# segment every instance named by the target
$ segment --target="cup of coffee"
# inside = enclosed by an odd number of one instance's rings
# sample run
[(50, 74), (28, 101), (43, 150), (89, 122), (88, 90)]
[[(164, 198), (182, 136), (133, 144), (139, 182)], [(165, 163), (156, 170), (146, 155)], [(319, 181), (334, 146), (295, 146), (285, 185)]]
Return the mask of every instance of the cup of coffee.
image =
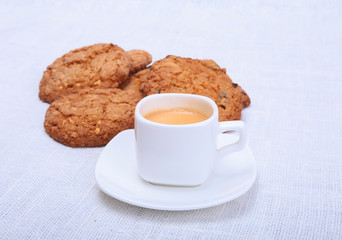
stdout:
[[(142, 99), (137, 105), (135, 111), (135, 128), (136, 156), (139, 176), (146, 181), (154, 184), (178, 186), (196, 186), (205, 182), (213, 171), (217, 162), (221, 161), (223, 157), (229, 154), (243, 149), (246, 144), (246, 133), (243, 121), (234, 121), (218, 122), (218, 111), (216, 103), (209, 98), (200, 95), (171, 93), (169, 94), (157, 94), (148, 96)], [(231, 132), (239, 132), (239, 140), (236, 142), (218, 149), (216, 145), (218, 135), (225, 132), (229, 133)]]

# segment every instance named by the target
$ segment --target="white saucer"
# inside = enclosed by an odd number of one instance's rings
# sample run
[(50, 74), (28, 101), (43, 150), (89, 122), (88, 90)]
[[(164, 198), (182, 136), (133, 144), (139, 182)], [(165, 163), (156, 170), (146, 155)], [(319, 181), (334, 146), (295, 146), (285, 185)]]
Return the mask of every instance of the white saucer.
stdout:
[[(97, 183), (101, 190), (113, 197), (124, 202), (134, 205), (151, 209), (166, 210), (189, 210), (205, 208), (228, 202), (239, 197), (248, 191), (254, 183), (257, 173), (255, 160), (248, 146), (242, 151), (231, 154), (224, 159), (205, 183), (196, 187), (177, 187), (153, 185), (141, 179), (138, 174), (135, 156), (135, 134), (133, 128), (120, 133), (108, 143), (101, 154), (97, 162), (95, 173)], [(236, 136), (229, 134), (221, 134), (218, 138), (218, 146), (220, 147), (236, 140)]]

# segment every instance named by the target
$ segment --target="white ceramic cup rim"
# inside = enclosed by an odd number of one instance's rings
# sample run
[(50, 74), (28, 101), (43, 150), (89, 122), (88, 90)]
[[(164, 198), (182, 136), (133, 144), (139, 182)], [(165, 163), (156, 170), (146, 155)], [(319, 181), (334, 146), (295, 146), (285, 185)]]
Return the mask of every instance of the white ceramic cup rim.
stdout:
[[(198, 127), (203, 126), (208, 124), (217, 118), (218, 114), (217, 106), (215, 102), (211, 99), (207, 97), (199, 95), (192, 94), (176, 93), (163, 93), (159, 94), (156, 94), (150, 95), (140, 100), (136, 107), (135, 116), (136, 120), (143, 122), (145, 124), (153, 125), (170, 128), (185, 128)], [(159, 98), (163, 98), (164, 97), (169, 97), (178, 98), (180, 97), (197, 99), (200, 101), (206, 102), (211, 108), (211, 114), (209, 118), (203, 121), (189, 124), (166, 124), (154, 122), (147, 119), (146, 119), (140, 111), (141, 106), (145, 104), (152, 99), (154, 100)], [(151, 111), (159, 109), (160, 108), (155, 108)], [(202, 111), (201, 110), (201, 109), (196, 108), (196, 110)]]

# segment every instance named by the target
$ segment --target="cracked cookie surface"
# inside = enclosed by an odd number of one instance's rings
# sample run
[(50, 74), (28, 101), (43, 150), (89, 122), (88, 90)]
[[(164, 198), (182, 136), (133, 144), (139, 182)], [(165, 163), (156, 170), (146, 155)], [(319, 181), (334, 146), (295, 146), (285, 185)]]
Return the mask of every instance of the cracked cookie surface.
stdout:
[(144, 51), (140, 50), (134, 50), (131, 54), (126, 53), (123, 49), (116, 45), (112, 44), (102, 44), (88, 46), (73, 50), (59, 58), (49, 65), (44, 73), (39, 86), (39, 96), (42, 101), (50, 103), (57, 99), (69, 94), (75, 93), (83, 89), (90, 88), (100, 89), (105, 88), (116, 88), (127, 79), (130, 73), (138, 70), (149, 64), (152, 60), (151, 55)]
[(237, 120), (241, 118), (241, 113), (242, 109), (250, 104), (250, 98), (242, 88), (237, 84), (232, 82), (225, 69), (221, 68), (212, 60), (200, 60), (173, 56), (169, 56), (154, 63), (149, 67), (131, 76), (127, 83), (123, 89), (134, 92), (138, 96), (142, 96), (161, 93), (185, 93), (196, 94), (206, 96), (214, 100), (218, 106), (219, 112), (219, 117), (220, 121)]
[(107, 144), (115, 135), (124, 130), (134, 128), (134, 112), (136, 104), (140, 100), (119, 89), (86, 89), (75, 94), (71, 94), (53, 102), (47, 110), (44, 125), (46, 131), (53, 139), (65, 145), (73, 147), (87, 147), (101, 146)]

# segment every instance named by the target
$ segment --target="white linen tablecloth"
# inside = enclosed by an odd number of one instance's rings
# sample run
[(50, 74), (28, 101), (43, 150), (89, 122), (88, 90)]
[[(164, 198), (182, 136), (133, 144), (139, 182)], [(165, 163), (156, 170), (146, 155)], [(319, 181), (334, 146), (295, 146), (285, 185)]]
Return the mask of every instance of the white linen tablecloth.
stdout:
[[(137, 1), (0, 1), (0, 181), (0, 239), (342, 239), (342, 33), (342, 1), (199, 1), (159, 1), (153, 0)], [(243, 111), (243, 118), (248, 126), (249, 144), (258, 164), (258, 178), (251, 190), (243, 196), (231, 202), (207, 209), (177, 212), (151, 210), (129, 205), (108, 196), (97, 187), (94, 175), (96, 162), (103, 148), (70, 148), (56, 142), (45, 133), (43, 125), (44, 117), (48, 104), (41, 102), (38, 97), (39, 82), (46, 67), (63, 54), (73, 49), (100, 42), (112, 42), (126, 49), (143, 49), (151, 53), (154, 61), (171, 54), (186, 57), (215, 60), (221, 67), (227, 68), (227, 73), (246, 90), (252, 101), (252, 105)]]

